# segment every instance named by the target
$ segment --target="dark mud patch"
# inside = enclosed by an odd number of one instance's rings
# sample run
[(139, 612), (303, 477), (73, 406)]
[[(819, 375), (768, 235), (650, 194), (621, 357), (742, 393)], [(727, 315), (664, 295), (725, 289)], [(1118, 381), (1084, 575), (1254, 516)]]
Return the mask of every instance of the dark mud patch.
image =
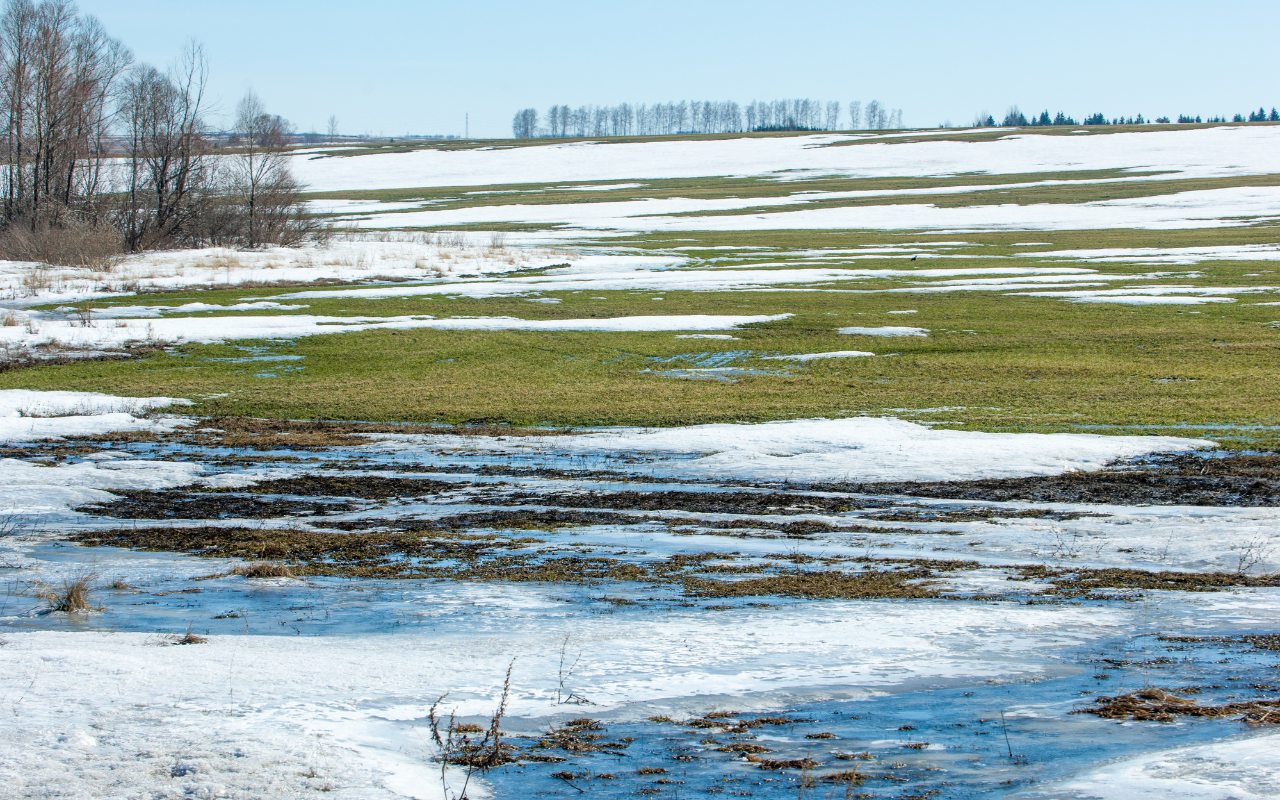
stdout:
[(262, 481), (250, 487), (211, 490), (217, 492), (250, 493), (260, 495), (278, 495), (338, 497), (379, 500), (436, 496), (443, 492), (464, 488), (466, 483), (439, 481), (422, 478), (389, 478), (381, 476), (342, 476), (304, 475), (293, 477)]
[(347, 498), (365, 500), (381, 500), (435, 496), (442, 492), (460, 488), (462, 484), (420, 479), (401, 479), (378, 476), (324, 476), (309, 475), (264, 481), (249, 487), (163, 491), (116, 491), (117, 500), (79, 507), (77, 511), (97, 516), (127, 519), (183, 519), (196, 520), (307, 517), (347, 513), (357, 510), (356, 506), (342, 499), (318, 500), (302, 498)]
[(269, 499), (222, 494), (205, 495), (176, 492), (129, 491), (115, 491), (118, 498), (112, 502), (78, 507), (76, 511), (96, 516), (121, 519), (172, 520), (267, 519), (309, 517), (352, 512), (356, 508), (348, 503), (279, 498)]
[(825, 513), (832, 514), (867, 508), (885, 508), (889, 503), (854, 498), (775, 492), (705, 492), (663, 491), (651, 492), (623, 491), (615, 492), (525, 493), (514, 494), (508, 497), (506, 502), (577, 508), (606, 508), (618, 510), (675, 511), (753, 515), (771, 515)]
[(1166, 590), (1192, 592), (1208, 592), (1243, 587), (1280, 587), (1280, 574), (1251, 576), (1237, 573), (1209, 572), (1150, 571), (1121, 568), (1081, 569), (1061, 569), (1037, 565), (1016, 568), (1022, 579), (1043, 581), (1051, 585), (1055, 593), (1067, 596), (1089, 596), (1105, 590)]
[(963, 500), (1133, 505), (1243, 506), (1255, 507), (1280, 505), (1280, 456), (1274, 455), (1216, 457), (1174, 456), (1124, 470), (1115, 469), (1091, 473), (1079, 472), (1059, 476), (943, 482), (888, 482), (839, 484), (827, 487), (837, 491), (878, 495), (900, 495)]

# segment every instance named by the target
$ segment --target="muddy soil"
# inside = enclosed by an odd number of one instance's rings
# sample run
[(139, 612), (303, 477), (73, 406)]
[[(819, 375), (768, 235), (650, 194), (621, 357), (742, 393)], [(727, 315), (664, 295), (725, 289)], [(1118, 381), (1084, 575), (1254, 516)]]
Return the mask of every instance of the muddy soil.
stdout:
[(227, 494), (208, 494), (179, 492), (115, 491), (118, 499), (112, 502), (78, 507), (76, 511), (97, 516), (118, 519), (171, 520), (266, 519), (285, 517), (310, 517), (351, 512), (357, 508), (349, 503), (276, 498), (268, 499)]
[(837, 513), (867, 508), (883, 508), (890, 505), (883, 501), (869, 501), (843, 497), (828, 497), (790, 493), (657, 491), (653, 492), (622, 491), (618, 492), (528, 493), (510, 495), (506, 502), (577, 508), (606, 508), (620, 510), (666, 511), (673, 510), (704, 513), (761, 514), (773, 515), (790, 514)]
[(942, 482), (890, 482), (846, 483), (822, 487), (835, 491), (880, 495), (899, 495), (960, 500), (1142, 505), (1242, 506), (1257, 507), (1280, 505), (1280, 455), (1232, 456), (1213, 459), (1185, 456), (1162, 459), (1145, 468), (1071, 473), (1058, 476)]

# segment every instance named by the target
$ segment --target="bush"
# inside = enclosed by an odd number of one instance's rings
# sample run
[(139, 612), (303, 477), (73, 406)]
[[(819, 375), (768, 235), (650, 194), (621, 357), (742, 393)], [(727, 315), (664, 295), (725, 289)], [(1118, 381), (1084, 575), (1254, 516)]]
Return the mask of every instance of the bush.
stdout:
[(50, 611), (72, 613), (102, 610), (101, 606), (93, 607), (90, 602), (92, 583), (96, 576), (93, 571), (81, 572), (64, 579), (59, 587), (45, 586), (38, 593), (48, 603)]
[(122, 237), (112, 226), (105, 224), (91, 224), (73, 220), (58, 226), (45, 224), (35, 225), (24, 219), (17, 219), (0, 229), (0, 260), (37, 262), (59, 266), (109, 268), (125, 249)]

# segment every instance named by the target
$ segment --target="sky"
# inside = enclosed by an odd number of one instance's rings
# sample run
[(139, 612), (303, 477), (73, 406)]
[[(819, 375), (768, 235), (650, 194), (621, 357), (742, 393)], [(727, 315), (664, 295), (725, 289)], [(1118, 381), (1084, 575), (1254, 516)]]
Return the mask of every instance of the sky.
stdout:
[(252, 88), (270, 111), (290, 119), (302, 131), (324, 131), (331, 114), (345, 135), (453, 134), (487, 138), (509, 137), (516, 110), (549, 106), (707, 100), (767, 100), (796, 97), (842, 102), (875, 100), (901, 110), (907, 126), (968, 125), (981, 110), (1000, 118), (1013, 103), (1029, 114), (1047, 110), (1076, 116), (1228, 115), (1280, 104), (1280, 52), (1273, 35), (1280, 26), (1280, 3), (1255, 1), (1027, 0), (1020, 2), (914, 2), (707, 0), (647, 0), (643, 3), (560, 0), (475, 3), (386, 0), (221, 0), (214, 4), (167, 0), (79, 0), (80, 11), (96, 16), (143, 61), (162, 67), (172, 62), (189, 38), (202, 42), (209, 60), (216, 112), (228, 118), (238, 99)]

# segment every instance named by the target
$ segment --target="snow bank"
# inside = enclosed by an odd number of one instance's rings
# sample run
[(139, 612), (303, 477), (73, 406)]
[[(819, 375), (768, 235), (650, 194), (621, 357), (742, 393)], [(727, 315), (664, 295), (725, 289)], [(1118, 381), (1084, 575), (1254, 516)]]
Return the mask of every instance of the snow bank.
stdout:
[(864, 327), (852, 326), (837, 329), (837, 333), (848, 335), (858, 335), (888, 337), (900, 337), (915, 336), (926, 337), (930, 330), (921, 328), (900, 326)]
[(172, 416), (145, 420), (142, 415), (153, 409), (177, 405), (192, 405), (190, 400), (160, 397), (144, 398), (127, 398), (88, 392), (13, 390), (0, 390), (0, 442), (30, 441), (56, 439), (68, 436), (84, 436), (126, 431), (168, 432), (187, 423)]
[(370, 299), (427, 295), (453, 295), (477, 298), (521, 294), (539, 291), (643, 291), (719, 291), (857, 280), (896, 278), (930, 279), (963, 276), (1043, 276), (1054, 282), (1130, 280), (1150, 276), (1102, 275), (1088, 268), (1048, 267), (1004, 267), (908, 269), (795, 268), (785, 269), (685, 269), (590, 270), (580, 267), (553, 274), (485, 281), (456, 281), (419, 285), (307, 290), (280, 295), (280, 299), (304, 299), (348, 297)]
[(129, 342), (150, 341), (165, 343), (210, 343), (241, 339), (277, 339), (382, 329), (403, 330), (425, 328), (449, 330), (608, 331), (617, 332), (727, 330), (743, 325), (785, 319), (791, 315), (714, 315), (646, 316), (552, 320), (527, 320), (509, 317), (490, 317), (437, 319), (427, 316), (363, 317), (331, 317), (298, 314), (281, 316), (230, 316), (186, 317), (134, 320), (121, 318), (108, 325), (83, 327), (71, 321), (39, 321), (35, 334), (22, 327), (0, 327), (0, 343), (23, 347), (55, 342), (65, 348), (96, 350), (118, 348)]
[(1013, 796), (1043, 798), (1047, 800), (1136, 800), (1143, 798), (1154, 800), (1259, 800), (1280, 796), (1280, 733), (1248, 738), (1235, 738), (1206, 745), (1166, 750), (1116, 762), (1087, 772), (1075, 779)]
[(780, 481), (937, 481), (1055, 475), (1076, 470), (1097, 470), (1114, 460), (1162, 452), (1180, 452), (1215, 446), (1207, 440), (1152, 436), (1108, 436), (1088, 434), (1013, 434), (936, 430), (898, 419), (861, 417), (841, 420), (813, 419), (751, 424), (719, 424), (663, 429), (622, 428), (571, 436), (498, 439), (450, 437), (390, 436), (376, 446), (407, 450), (420, 446), (462, 450), (535, 451), (570, 454), (631, 453), (647, 455), (634, 469), (670, 477)]
[[(813, 197), (789, 197), (758, 200), (652, 200), (574, 204), (497, 205), (434, 211), (430, 210), (384, 214), (343, 222), (366, 229), (390, 229), (495, 224), (531, 224), (568, 227), (584, 231), (649, 232), (864, 229), (869, 230), (1069, 230), (1123, 228), (1148, 229), (1175, 229), (1240, 226), (1280, 217), (1280, 187), (1234, 187), (1080, 203), (998, 204), (941, 207), (928, 203), (840, 206), (821, 208), (796, 208)], [(783, 206), (780, 210), (766, 210), (770, 206)]]
[[(446, 242), (437, 237), (427, 241), (404, 235), (400, 241), (337, 240), (325, 245), (243, 251), (220, 248), (152, 252), (126, 257), (106, 269), (45, 266), (28, 262), (0, 261), (0, 294), (6, 296), (5, 307), (21, 307), (52, 302), (67, 302), (133, 293), (140, 288), (175, 290), (193, 286), (217, 286), (259, 283), (307, 283), (318, 280), (365, 282), (373, 280), (425, 280), (499, 274), (517, 270), (544, 267), (569, 261), (566, 251), (541, 247), (513, 247), (502, 244), (490, 234), (452, 234)], [(617, 270), (664, 267), (682, 262), (681, 258), (624, 254), (592, 257), (597, 265)]]
[(784, 355), (764, 357), (764, 360), (784, 360), (807, 361), (819, 359), (874, 356), (875, 353), (864, 351), (833, 351), (830, 352), (807, 354)]
[(1229, 260), (1260, 261), (1280, 260), (1280, 244), (1255, 244), (1248, 245), (1213, 246), (1174, 248), (1121, 248), (1044, 251), (1016, 254), (1020, 257), (1060, 258), (1103, 263), (1139, 263), (1192, 265), (1206, 261)]
[(1197, 287), (1185, 285), (1129, 287), (1121, 289), (1097, 290), (1079, 290), (1020, 292), (1021, 296), (1052, 297), (1080, 302), (1099, 303), (1117, 303), (1139, 305), (1163, 304), (1192, 305), (1208, 303), (1233, 303), (1234, 299), (1224, 295), (1249, 294), (1277, 291), (1280, 287), (1270, 286), (1235, 287)]

